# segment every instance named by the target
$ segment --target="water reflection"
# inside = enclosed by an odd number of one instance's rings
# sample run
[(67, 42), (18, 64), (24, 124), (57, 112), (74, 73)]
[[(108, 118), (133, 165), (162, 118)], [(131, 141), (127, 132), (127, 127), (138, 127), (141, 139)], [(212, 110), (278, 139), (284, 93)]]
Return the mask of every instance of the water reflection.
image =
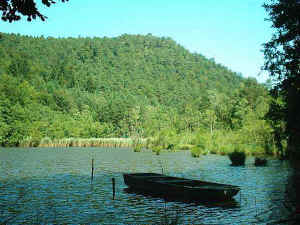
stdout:
[(152, 192), (152, 193), (134, 189), (130, 188), (124, 188), (123, 191), (131, 195), (132, 198), (142, 200), (141, 196), (154, 199), (154, 200), (158, 200), (166, 202), (175, 202), (189, 204), (194, 206), (198, 206), (215, 207), (226, 209), (239, 208), (240, 206), (238, 202), (234, 199), (226, 201), (213, 201), (197, 200), (182, 198), (178, 196), (167, 196), (160, 194), (156, 192)]
[(279, 222), (286, 222), (290, 224), (300, 224), (300, 162), (298, 161), (293, 161), (289, 164), (291, 164), (291, 172), (290, 172), (287, 180), (286, 189), (284, 197), (284, 201), (282, 201), (281, 207), (285, 212), (285, 216), (280, 219)]

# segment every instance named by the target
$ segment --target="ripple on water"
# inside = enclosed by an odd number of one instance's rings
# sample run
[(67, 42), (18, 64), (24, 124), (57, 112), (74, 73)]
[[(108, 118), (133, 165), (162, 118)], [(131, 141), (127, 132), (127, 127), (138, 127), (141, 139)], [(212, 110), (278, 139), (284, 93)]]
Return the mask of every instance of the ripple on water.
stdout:
[[(231, 167), (228, 158), (224, 156), (209, 155), (196, 159), (191, 157), (188, 151), (172, 153), (163, 153), (158, 156), (150, 152), (134, 153), (131, 149), (70, 148), (19, 149), (0, 149), (0, 162), (0, 212), (4, 219), (11, 218), (8, 223), (35, 223), (39, 224), (52, 223), (89, 224), (158, 224), (163, 221), (165, 213), (169, 219), (175, 219), (178, 215), (183, 224), (263, 224), (275, 219), (285, 217), (281, 210), (285, 197), (287, 178), (290, 172), (290, 167), (275, 160), (269, 162), (268, 166), (258, 168), (253, 166), (253, 158), (247, 159), (245, 167)], [(159, 172), (163, 171), (167, 174), (190, 178), (237, 185), (241, 185), (242, 193), (236, 196), (234, 204), (201, 204), (178, 202), (166, 202), (161, 199), (124, 191), (125, 187), (122, 176), (123, 172)], [(95, 163), (95, 176), (92, 186), (90, 178), (92, 157)], [(112, 201), (112, 177), (116, 178), (116, 199)]]

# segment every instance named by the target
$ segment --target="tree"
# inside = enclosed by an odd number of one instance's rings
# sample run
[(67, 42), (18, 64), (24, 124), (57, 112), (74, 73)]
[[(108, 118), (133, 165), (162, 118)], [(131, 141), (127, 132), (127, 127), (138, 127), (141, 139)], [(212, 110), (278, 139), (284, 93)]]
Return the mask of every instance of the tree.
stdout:
[(263, 5), (270, 17), (269, 19), (272, 23), (276, 31), (270, 41), (264, 44), (264, 48), (265, 62), (264, 67), (277, 82), (277, 83), (274, 87), (273, 93), (278, 96), (281, 96), (285, 102), (285, 107), (281, 109), (284, 115), (284, 119), (286, 122), (286, 129), (288, 140), (288, 153), (300, 153), (299, 147), (300, 145), (300, 105), (298, 104), (300, 97), (300, 12), (300, 0), (271, 0), (270, 4), (265, 4)]
[[(21, 19), (21, 15), (23, 16), (27, 16), (27, 21), (31, 21), (32, 19), (36, 19), (38, 16), (42, 21), (46, 21), (44, 20), (48, 18), (47, 17), (40, 13), (38, 9), (34, 0), (1, 0), (0, 3), (0, 11), (2, 11), (2, 15), (1, 19), (4, 21), (8, 21), (10, 22), (17, 21)], [(52, 0), (42, 0), (42, 4), (47, 5), (45, 6), (50, 7), (51, 5), (56, 3), (56, 1)], [(60, 0), (63, 2), (69, 1), (67, 0)]]
[[(221, 65), (213, 64), (206, 58), (196, 54), (191, 54), (181, 46), (162, 38), (134, 35), (123, 36), (116, 38), (69, 38), (33, 37), (3, 33), (0, 42), (0, 144), (7, 146), (22, 144), (34, 140), (34, 144), (46, 137), (53, 139), (76, 137), (119, 137), (132, 136), (153, 137), (166, 135), (169, 144), (184, 143), (192, 143), (194, 134), (199, 130), (210, 139), (209, 144), (222, 140), (223, 145), (233, 139), (228, 136), (240, 137), (239, 132), (243, 129), (245, 122), (257, 122), (263, 115), (266, 101), (262, 85), (254, 81), (241, 78)], [(257, 112), (257, 117), (245, 117)], [(220, 133), (218, 140), (213, 139)], [(253, 132), (257, 126), (251, 126)], [(217, 85), (217, 80), (223, 85)]]

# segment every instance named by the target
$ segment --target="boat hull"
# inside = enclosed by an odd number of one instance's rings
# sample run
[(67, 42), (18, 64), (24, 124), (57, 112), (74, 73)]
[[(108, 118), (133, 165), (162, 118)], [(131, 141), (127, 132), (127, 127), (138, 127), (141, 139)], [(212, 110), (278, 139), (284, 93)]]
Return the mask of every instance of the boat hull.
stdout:
[(237, 186), (214, 183), (210, 182), (206, 182), (175, 177), (167, 176), (161, 174), (149, 173), (134, 173), (132, 174), (123, 174), (125, 184), (130, 188), (145, 192), (158, 194), (165, 197), (179, 197), (183, 199), (190, 200), (229, 200), (239, 192), (240, 188)]

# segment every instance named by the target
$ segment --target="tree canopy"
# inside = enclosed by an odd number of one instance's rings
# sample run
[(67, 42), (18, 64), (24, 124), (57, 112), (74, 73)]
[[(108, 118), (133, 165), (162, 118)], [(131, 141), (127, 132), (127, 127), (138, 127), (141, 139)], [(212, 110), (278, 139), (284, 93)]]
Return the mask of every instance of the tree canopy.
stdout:
[(267, 70), (276, 82), (272, 91), (273, 95), (277, 98), (280, 98), (284, 101), (278, 100), (273, 103), (269, 114), (274, 120), (283, 120), (286, 124), (285, 134), (288, 138), (289, 142), (289, 152), (293, 153), (300, 152), (299, 148), (300, 144), (300, 116), (300, 107), (299, 103), (300, 95), (300, 12), (300, 0), (273, 0), (268, 4), (264, 4), (265, 9), (269, 14), (272, 25), (275, 29), (272, 39), (264, 45), (265, 62), (264, 69)]
[(223, 151), (232, 149), (233, 143), (247, 146), (248, 151), (255, 149), (260, 152), (264, 151), (265, 146), (273, 146), (272, 130), (269, 123), (263, 118), (268, 109), (270, 100), (267, 89), (253, 78), (245, 78), (210, 59), (198, 54), (189, 52), (170, 38), (163, 37), (159, 38), (151, 35), (124, 35), (113, 38), (71, 38), (33, 37), (2, 33), (0, 55), (0, 146), (18, 146), (31, 139), (32, 143), (39, 143), (44, 139), (118, 137), (157, 137), (171, 140), (170, 146), (182, 143), (195, 143), (193, 139), (201, 136), (213, 151)]

